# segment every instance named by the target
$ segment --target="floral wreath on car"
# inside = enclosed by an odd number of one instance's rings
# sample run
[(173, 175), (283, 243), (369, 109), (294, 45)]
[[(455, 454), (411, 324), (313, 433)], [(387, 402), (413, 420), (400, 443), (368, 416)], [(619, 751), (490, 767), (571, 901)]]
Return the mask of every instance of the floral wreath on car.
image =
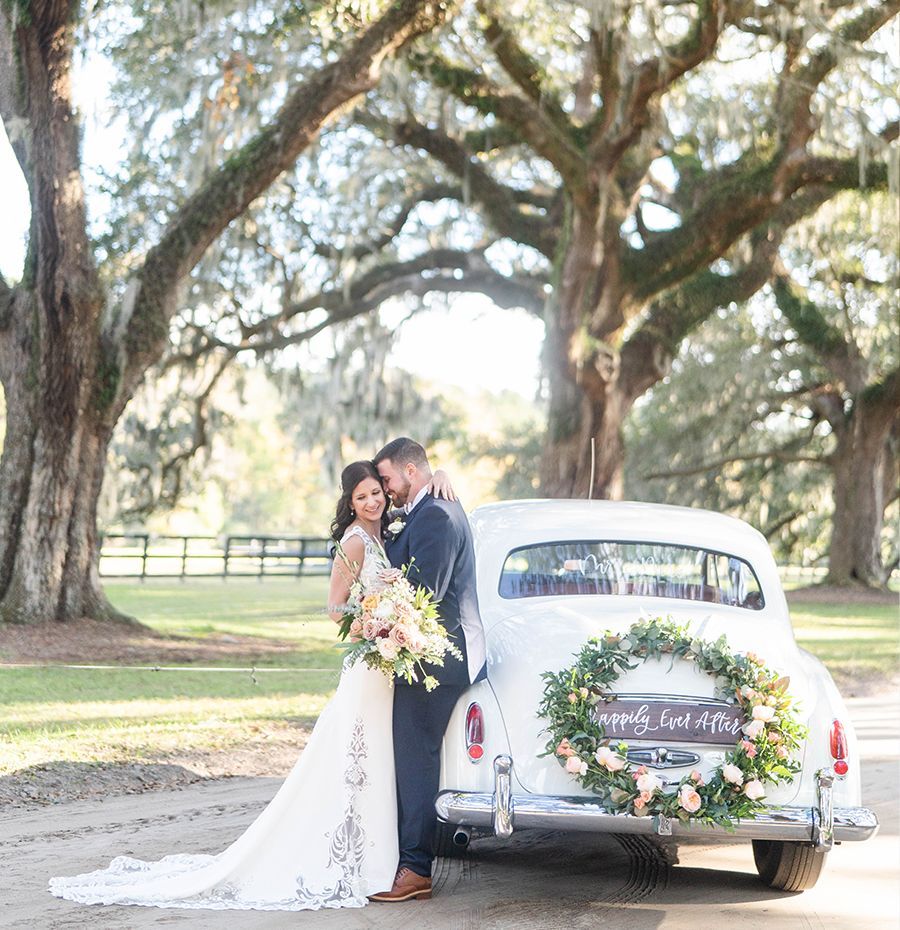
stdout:
[[(711, 643), (690, 635), (687, 626), (679, 626), (670, 620), (658, 617), (640, 620), (624, 634), (609, 632), (588, 641), (576, 656), (575, 664), (561, 671), (542, 673), (546, 684), (538, 715), (548, 720), (547, 756), (552, 754), (581, 785), (603, 797), (610, 811), (640, 816), (659, 815), (684, 821), (695, 820), (727, 827), (761, 810), (766, 784), (791, 781), (801, 767), (792, 757), (807, 732), (798, 717), (794, 700), (786, 690), (790, 680), (771, 671), (755, 653), (733, 654), (724, 636)], [(637, 667), (635, 660), (664, 659), (693, 661), (699, 669), (715, 677), (717, 696), (741, 706), (745, 716), (740, 737), (707, 781), (697, 769), (681, 778), (674, 791), (664, 791), (662, 780), (645, 766), (634, 767), (627, 759), (628, 743), (610, 740), (593, 714), (597, 704), (615, 697), (610, 687), (623, 672)]]

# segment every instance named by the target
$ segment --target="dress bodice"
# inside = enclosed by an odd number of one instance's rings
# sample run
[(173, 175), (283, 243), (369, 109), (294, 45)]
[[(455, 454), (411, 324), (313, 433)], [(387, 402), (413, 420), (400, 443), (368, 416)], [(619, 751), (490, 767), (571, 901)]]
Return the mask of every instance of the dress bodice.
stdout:
[(373, 538), (359, 524), (351, 527), (346, 531), (341, 540), (342, 545), (350, 538), (359, 537), (363, 542), (365, 548), (364, 559), (359, 574), (359, 579), (365, 590), (372, 588), (377, 580), (378, 572), (391, 566), (380, 541)]

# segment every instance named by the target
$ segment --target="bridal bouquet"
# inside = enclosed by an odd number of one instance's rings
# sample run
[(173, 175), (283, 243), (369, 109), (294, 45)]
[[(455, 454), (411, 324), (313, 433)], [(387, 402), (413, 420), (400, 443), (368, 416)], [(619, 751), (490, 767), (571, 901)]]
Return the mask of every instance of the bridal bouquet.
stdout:
[(359, 581), (352, 586), (340, 626), (340, 639), (348, 641), (343, 645), (351, 665), (360, 660), (389, 677), (401, 677), (410, 683), (419, 681), (419, 674), (427, 691), (431, 691), (440, 684), (435, 677), (426, 673), (422, 663), (443, 666), (445, 654), (449, 654), (462, 661), (462, 653), (452, 642), (441, 623), (431, 593), (422, 587), (416, 589), (399, 569), (388, 569), (381, 573), (381, 583), (366, 590)]

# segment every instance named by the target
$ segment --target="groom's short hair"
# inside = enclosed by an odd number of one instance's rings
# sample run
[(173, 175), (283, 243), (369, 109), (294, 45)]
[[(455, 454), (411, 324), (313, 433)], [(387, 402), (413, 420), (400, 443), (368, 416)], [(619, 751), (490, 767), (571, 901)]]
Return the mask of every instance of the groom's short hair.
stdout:
[(425, 449), (422, 445), (408, 437), (400, 437), (386, 444), (375, 456), (373, 462), (377, 466), (381, 462), (386, 460), (397, 466), (401, 467), (408, 463), (412, 463), (419, 469), (430, 471), (430, 467)]

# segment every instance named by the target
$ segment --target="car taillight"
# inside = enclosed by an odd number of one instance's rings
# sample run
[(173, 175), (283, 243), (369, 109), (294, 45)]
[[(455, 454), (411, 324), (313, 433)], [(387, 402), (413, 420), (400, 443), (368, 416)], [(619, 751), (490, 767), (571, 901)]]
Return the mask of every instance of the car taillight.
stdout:
[(845, 776), (849, 770), (849, 765), (847, 761), (848, 751), (848, 743), (845, 731), (842, 724), (839, 720), (835, 719), (832, 724), (830, 735), (830, 752), (834, 760), (833, 769), (836, 775), (841, 776)]
[(467, 754), (472, 762), (479, 762), (484, 754), (483, 744), (484, 740), (484, 719), (482, 710), (479, 704), (473, 702), (468, 708), (466, 715), (465, 733)]

